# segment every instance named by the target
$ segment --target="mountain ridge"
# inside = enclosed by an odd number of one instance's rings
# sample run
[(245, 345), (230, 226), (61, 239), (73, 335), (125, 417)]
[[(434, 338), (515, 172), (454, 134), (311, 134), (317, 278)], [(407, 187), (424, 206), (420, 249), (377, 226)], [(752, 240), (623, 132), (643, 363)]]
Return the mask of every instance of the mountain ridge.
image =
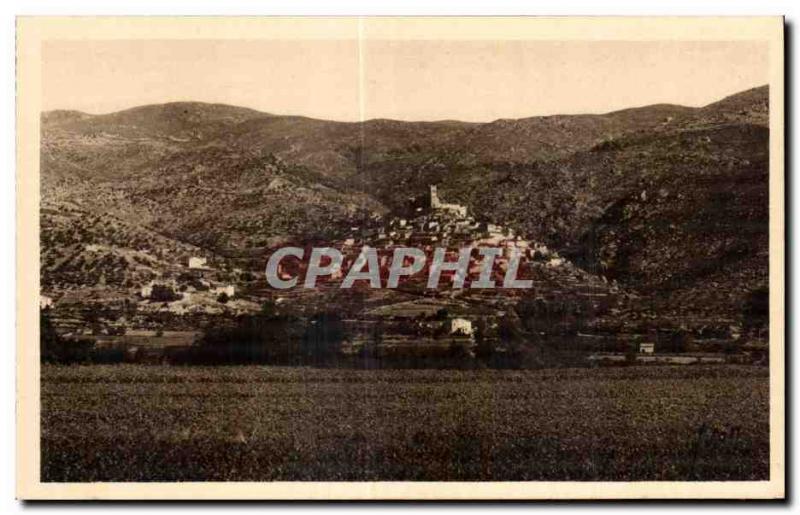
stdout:
[(400, 120), (382, 117), (378, 118), (372, 118), (361, 121), (347, 121), (329, 120), (313, 116), (288, 114), (279, 115), (254, 108), (225, 103), (187, 100), (141, 105), (104, 113), (90, 113), (75, 109), (66, 109), (56, 108), (43, 111), (42, 116), (46, 118), (58, 113), (70, 113), (87, 118), (104, 117), (126, 113), (157, 108), (176, 109), (188, 107), (205, 107), (217, 109), (222, 108), (252, 113), (256, 116), (286, 117), (301, 118), (334, 123), (355, 124), (383, 121), (416, 124), (427, 124), (450, 123), (480, 125), (502, 121), (523, 120), (534, 118), (546, 118), (554, 116), (605, 116), (647, 109), (659, 109), (700, 110), (719, 106), (731, 103), (737, 100), (746, 100), (754, 96), (759, 96), (768, 90), (768, 85), (762, 85), (725, 96), (721, 99), (699, 107), (668, 103), (660, 103), (624, 108), (606, 112), (596, 113), (577, 113), (566, 115), (535, 115), (518, 118), (501, 117), (491, 120), (479, 122), (454, 119), (430, 120)]

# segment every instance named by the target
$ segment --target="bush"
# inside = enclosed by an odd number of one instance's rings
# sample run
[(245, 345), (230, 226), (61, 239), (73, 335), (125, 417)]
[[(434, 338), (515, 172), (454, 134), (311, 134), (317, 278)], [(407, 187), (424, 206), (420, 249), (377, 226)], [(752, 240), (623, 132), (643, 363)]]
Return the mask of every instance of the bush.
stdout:
[(153, 285), (152, 291), (150, 297), (151, 300), (159, 302), (170, 302), (181, 299), (181, 295), (177, 294), (170, 286), (162, 285)]
[(310, 320), (305, 332), (303, 340), (303, 358), (308, 362), (319, 364), (329, 361), (335, 358), (340, 350), (345, 333), (342, 319), (336, 313), (319, 313)]
[(244, 364), (323, 365), (335, 360), (339, 353), (344, 336), (344, 326), (339, 315), (328, 313), (320, 313), (306, 320), (295, 317), (263, 314), (238, 316), (233, 324), (210, 325), (206, 328), (203, 336), (198, 344), (183, 351), (170, 356), (171, 361), (177, 363), (214, 364)]
[(64, 364), (89, 362), (94, 346), (94, 342), (90, 340), (67, 340), (58, 335), (50, 319), (49, 311), (40, 311), (40, 360), (45, 363), (59, 363)]
[(769, 293), (768, 288), (765, 287), (752, 290), (748, 293), (745, 299), (742, 311), (743, 317), (743, 324), (746, 330), (760, 330), (768, 327), (769, 323)]
[(620, 150), (623, 148), (620, 142), (612, 137), (610, 137), (598, 143), (591, 148), (590, 152), (604, 152)]

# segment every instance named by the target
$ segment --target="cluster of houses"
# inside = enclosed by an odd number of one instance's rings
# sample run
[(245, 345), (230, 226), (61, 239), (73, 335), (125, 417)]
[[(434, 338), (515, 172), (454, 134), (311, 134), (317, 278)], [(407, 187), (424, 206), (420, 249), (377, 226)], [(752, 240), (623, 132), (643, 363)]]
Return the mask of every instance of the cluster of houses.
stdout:
[[(473, 216), (469, 215), (465, 206), (442, 202), (435, 186), (431, 186), (427, 207), (418, 207), (414, 217), (408, 218), (394, 217), (379, 227), (364, 231), (356, 227), (352, 228), (349, 236), (338, 244), (334, 244), (343, 255), (342, 265), (325, 277), (326, 281), (335, 282), (340, 281), (353, 264), (357, 261), (364, 247), (368, 246), (377, 249), (381, 278), (388, 275), (393, 257), (393, 250), (404, 246), (421, 250), (429, 257), (419, 276), (409, 280), (411, 281), (424, 277), (436, 249), (441, 248), (446, 249), (446, 261), (457, 260), (459, 251), (464, 248), (494, 247), (502, 250), (494, 259), (493, 278), (500, 281), (508, 269), (510, 260), (516, 255), (523, 260), (533, 260), (551, 268), (562, 267), (567, 262), (543, 243), (532, 242), (497, 224), (477, 221)], [(285, 280), (304, 275), (308, 265), (307, 260), (283, 260), (278, 263), (277, 275), (279, 279)], [(469, 264), (469, 275), (475, 277), (479, 276), (483, 260), (476, 251)]]
[[(438, 341), (476, 341), (476, 320), (481, 319), (481, 333), (494, 307), (498, 313), (508, 306), (508, 295), (533, 295), (544, 304), (582, 306), (576, 317), (585, 317), (605, 302), (609, 302), (611, 318), (618, 309), (611, 302), (616, 292), (616, 285), (610, 285), (595, 276), (590, 280), (581, 275), (582, 271), (542, 243), (526, 239), (509, 228), (475, 219), (465, 206), (442, 201), (436, 186), (431, 186), (425, 207), (413, 207), (406, 216), (387, 219), (383, 224), (365, 229), (354, 227), (346, 238), (334, 244), (344, 256), (342, 266), (329, 279), (333, 283), (342, 278), (366, 245), (377, 249), (383, 281), (392, 257), (392, 252), (380, 252), (400, 247), (411, 247), (423, 250), (430, 257), (436, 248), (447, 248), (447, 261), (456, 262), (458, 250), (467, 247), (490, 247), (502, 249), (495, 258), (494, 270), (499, 274), (491, 278), (500, 282), (513, 256), (518, 255), (534, 264), (537, 282), (531, 292), (502, 292), (482, 290), (456, 293), (426, 292), (424, 282), (427, 277), (424, 268), (414, 280), (420, 281), (396, 292), (380, 292), (381, 301), (365, 304), (363, 312), (350, 312), (351, 321), (369, 339), (371, 324), (381, 324), (388, 336), (385, 341), (420, 341), (416, 334), (401, 334), (402, 329), (417, 324), (421, 331), (436, 331)], [(192, 321), (195, 314), (228, 315), (233, 312), (255, 312), (262, 308), (256, 300), (262, 298), (252, 284), (247, 285), (247, 295), (242, 295), (230, 281), (232, 277), (216, 269), (206, 256), (188, 256), (183, 264), (138, 287), (138, 299), (133, 299), (131, 291), (123, 292), (129, 299), (94, 298), (86, 291), (80, 291), (81, 297), (71, 302), (76, 308), (60, 315), (64, 326), (76, 331), (88, 329), (82, 314), (92, 302), (126, 312), (129, 307), (140, 314), (128, 316), (132, 327), (139, 327), (139, 315), (161, 312), (188, 316), (173, 320)], [(322, 303), (327, 298), (317, 292), (299, 288), (269, 293), (276, 306), (290, 306), (294, 309), (308, 303)], [(70, 294), (54, 295), (40, 295), (40, 308), (44, 310), (70, 305)], [(667, 352), (665, 345), (648, 340), (635, 342), (635, 350), (641, 355)], [(282, 280), (302, 276), (303, 270), (283, 268), (282, 264), (278, 271)], [(480, 272), (480, 258), (470, 262), (469, 275), (475, 278)], [(592, 333), (593, 338), (611, 338), (615, 335), (609, 329), (609, 336), (602, 332)], [(306, 261), (285, 260), (282, 262), (302, 266)], [(739, 332), (732, 331), (732, 339), (739, 339)], [(435, 311), (449, 313), (440, 318)], [(557, 322), (566, 317), (558, 315)]]
[[(215, 272), (213, 268), (209, 266), (207, 257), (191, 256), (188, 260), (187, 266), (182, 273), (150, 281), (140, 287), (139, 295), (144, 303), (159, 304), (167, 303), (167, 309), (175, 314), (184, 314), (190, 312), (199, 312), (208, 311), (209, 305), (216, 308), (215, 303), (221, 299), (226, 302), (234, 298), (236, 294), (236, 285), (216, 282), (212, 278)], [(166, 290), (166, 299), (164, 294)]]
[[(529, 241), (515, 233), (513, 229), (503, 227), (497, 224), (478, 221), (468, 213), (466, 206), (441, 201), (436, 185), (431, 185), (427, 205), (423, 207), (417, 207), (413, 218), (391, 218), (387, 223), (376, 229), (359, 234), (359, 228), (353, 228), (352, 234), (344, 240), (341, 246), (345, 256), (345, 265), (348, 265), (348, 255), (353, 261), (364, 244), (380, 249), (390, 249), (396, 247), (411, 247), (423, 250), (427, 253), (432, 253), (435, 248), (442, 247), (454, 254), (462, 247), (499, 247), (504, 250), (496, 260), (497, 271), (504, 272), (512, 255), (516, 251), (522, 258), (544, 263), (547, 267), (554, 268), (564, 266), (567, 261), (542, 243)], [(380, 264), (382, 268), (389, 266), (389, 255), (382, 255)], [(471, 264), (470, 273), (477, 273), (480, 262)]]

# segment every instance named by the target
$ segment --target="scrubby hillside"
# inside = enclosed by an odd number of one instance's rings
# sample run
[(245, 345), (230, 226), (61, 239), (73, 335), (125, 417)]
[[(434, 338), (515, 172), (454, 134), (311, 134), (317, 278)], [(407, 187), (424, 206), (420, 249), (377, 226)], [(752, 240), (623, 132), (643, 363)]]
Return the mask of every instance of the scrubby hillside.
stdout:
[[(551, 116), (483, 123), (374, 121), (347, 123), (268, 114), (231, 106), (185, 103), (146, 106), (104, 116), (57, 110), (42, 115), (42, 205), (56, 212), (65, 207), (96, 215), (112, 216), (160, 236), (217, 253), (257, 249), (281, 238), (315, 240), (336, 238), (354, 226), (366, 226), (389, 212), (402, 213), (412, 198), (425, 194), (430, 184), (437, 184), (444, 199), (465, 204), (478, 219), (501, 223), (567, 254), (589, 271), (649, 295), (668, 309), (703, 309), (727, 316), (737, 315), (748, 292), (766, 287), (768, 172), (768, 90), (765, 86), (734, 95), (702, 108), (662, 105), (634, 108), (603, 115)], [(57, 240), (42, 226), (46, 245)]]

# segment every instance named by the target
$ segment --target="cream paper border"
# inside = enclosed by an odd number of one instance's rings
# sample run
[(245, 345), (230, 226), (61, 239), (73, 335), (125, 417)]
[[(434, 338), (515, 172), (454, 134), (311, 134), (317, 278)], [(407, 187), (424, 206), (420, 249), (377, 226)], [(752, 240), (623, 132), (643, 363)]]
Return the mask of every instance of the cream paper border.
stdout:
[[(17, 498), (26, 499), (374, 499), (463, 500), (475, 499), (659, 499), (782, 498), (785, 494), (784, 224), (784, 66), (783, 19), (779, 17), (420, 17), (409, 18), (337, 17), (19, 17), (17, 23)], [(123, 39), (352, 39), (367, 38), (389, 40), (451, 39), (492, 40), (669, 40), (708, 41), (763, 40), (769, 45), (770, 127), (770, 385), (771, 469), (769, 481), (738, 482), (240, 482), (132, 483), (43, 483), (39, 481), (40, 451), (40, 384), (38, 304), (39, 280), (39, 131), (41, 92), (41, 47), (44, 40)]]

